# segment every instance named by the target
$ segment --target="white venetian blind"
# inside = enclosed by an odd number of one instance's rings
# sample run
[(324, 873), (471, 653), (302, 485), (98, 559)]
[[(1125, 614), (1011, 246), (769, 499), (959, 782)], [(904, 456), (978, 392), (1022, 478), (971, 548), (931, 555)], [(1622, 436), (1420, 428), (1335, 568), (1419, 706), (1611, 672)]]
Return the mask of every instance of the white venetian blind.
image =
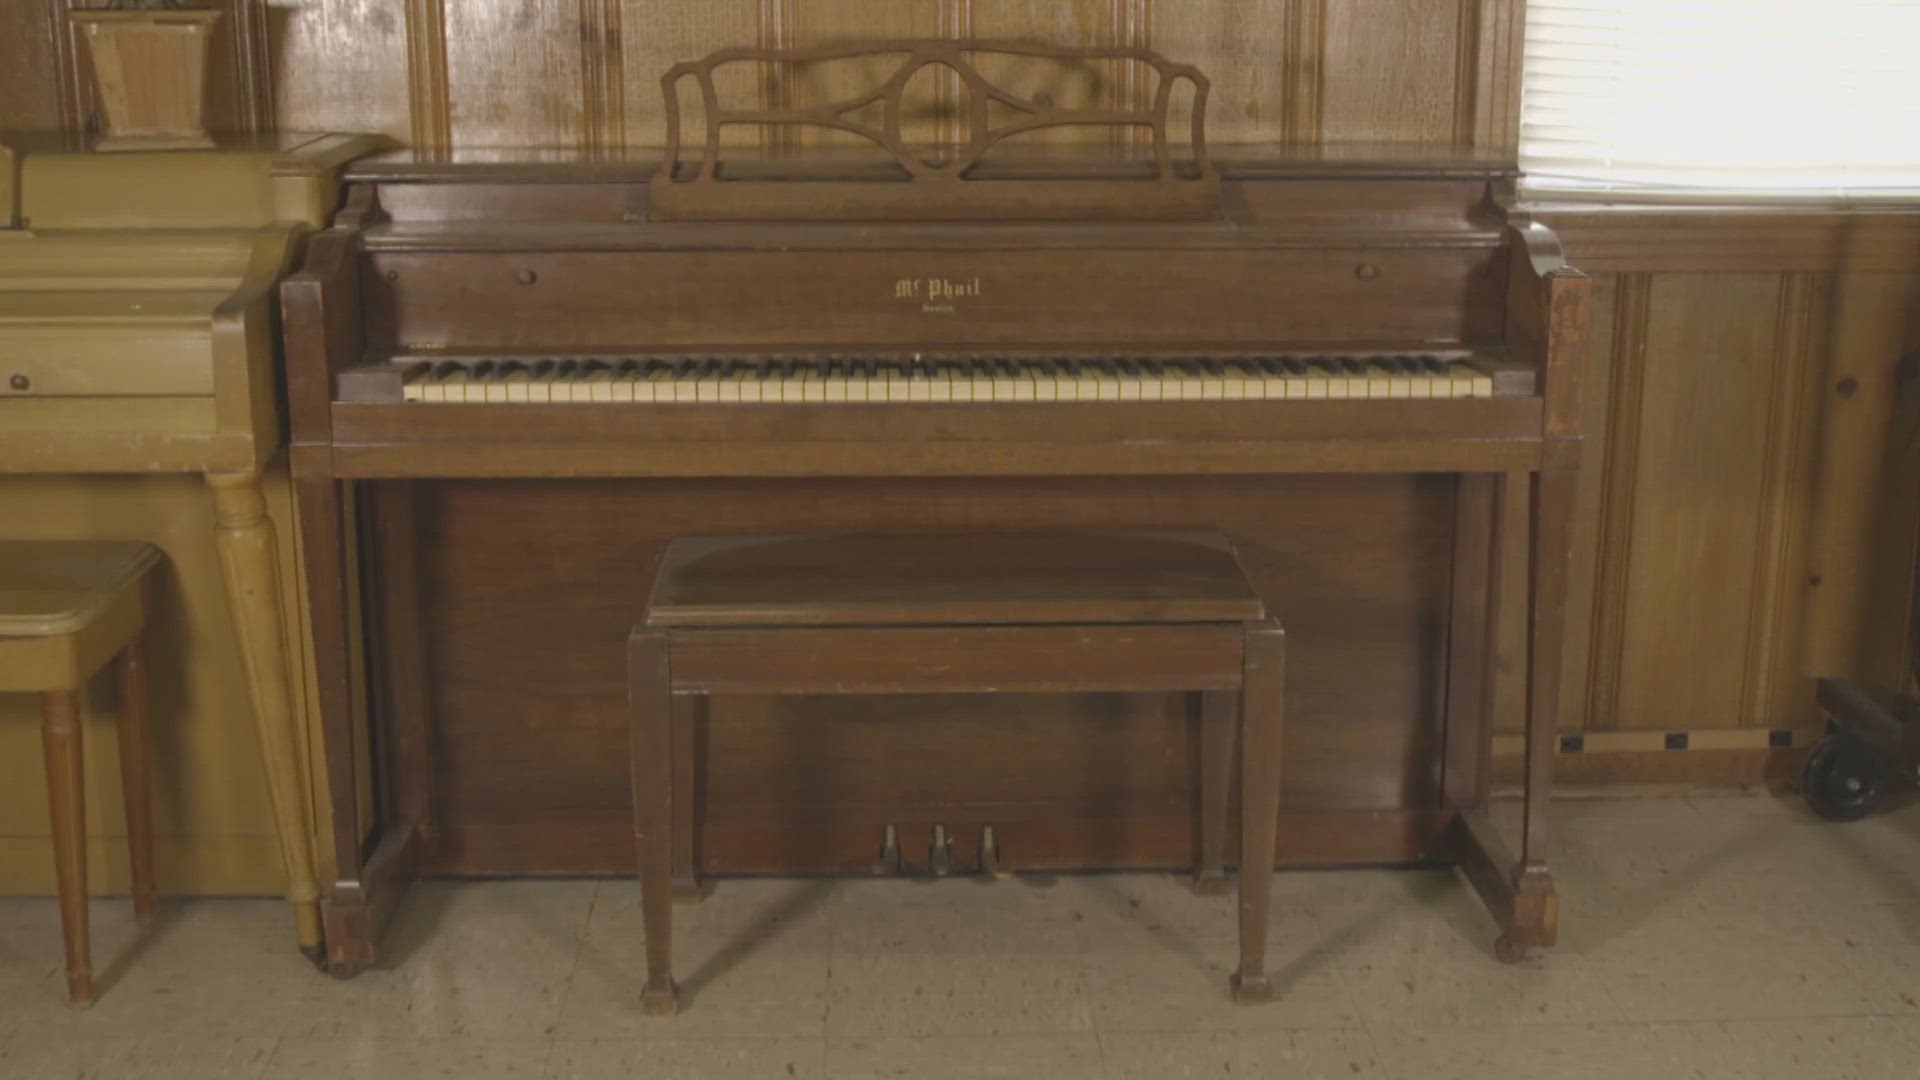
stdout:
[(1920, 191), (1920, 0), (1528, 0), (1520, 157), (1533, 185), (1619, 191), (1684, 188), (1835, 192), (1846, 195)]

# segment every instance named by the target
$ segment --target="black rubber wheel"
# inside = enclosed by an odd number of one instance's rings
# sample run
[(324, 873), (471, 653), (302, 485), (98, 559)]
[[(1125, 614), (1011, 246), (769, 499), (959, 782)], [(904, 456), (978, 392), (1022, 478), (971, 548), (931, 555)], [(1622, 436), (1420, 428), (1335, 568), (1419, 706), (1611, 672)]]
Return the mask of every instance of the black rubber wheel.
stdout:
[(1834, 822), (1853, 822), (1870, 815), (1881, 805), (1887, 793), (1888, 778), (1884, 767), (1871, 751), (1846, 736), (1830, 735), (1815, 747), (1807, 762), (1802, 775), (1804, 794), (1809, 807), (1820, 817)]

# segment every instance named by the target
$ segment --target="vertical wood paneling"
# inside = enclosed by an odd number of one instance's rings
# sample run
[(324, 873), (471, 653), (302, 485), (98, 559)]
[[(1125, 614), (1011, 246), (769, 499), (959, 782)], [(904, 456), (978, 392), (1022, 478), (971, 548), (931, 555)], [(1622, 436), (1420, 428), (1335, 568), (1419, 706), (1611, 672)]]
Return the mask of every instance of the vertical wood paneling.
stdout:
[(583, 61), (581, 23), (577, 3), (548, 0), (504, 0), (498, 3), (444, 2), (445, 44), (452, 144), (465, 147), (533, 146), (582, 147), (585, 143), (585, 112), (581, 95)]
[(451, 146), (453, 137), (451, 89), (446, 14), (442, 0), (407, 0), (406, 25), (409, 114), (413, 145), (425, 149), (444, 149)]
[(1618, 727), (1617, 693), (1626, 639), (1627, 590), (1635, 509), (1635, 487), (1639, 473), (1640, 428), (1647, 353), (1647, 324), (1652, 275), (1628, 274), (1618, 276), (1611, 324), (1605, 399), (1609, 410), (1590, 430), (1604, 433), (1599, 455), (1603, 467), (1591, 474), (1587, 485), (1597, 491), (1593, 615), (1587, 666), (1589, 683), (1585, 727), (1596, 730)]
[[(276, 126), (283, 131), (351, 131), (383, 134), (400, 141), (420, 141), (411, 104), (412, 81), (408, 33), (412, 11), (397, 0), (300, 0), (294, 3), (276, 3), (268, 12), (269, 37), (272, 41), (278, 92), (275, 97)], [(444, 63), (440, 82), (444, 90)]]
[[(1320, 141), (1324, 133), (1327, 0), (1293, 0), (1287, 5), (1283, 39), (1283, 91), (1286, 96), (1282, 137), (1286, 142), (1309, 143)], [(1249, 141), (1259, 141), (1261, 136), (1256, 125)]]
[(1796, 630), (1806, 599), (1804, 580), (1811, 491), (1810, 436), (1818, 418), (1820, 359), (1817, 341), (1825, 329), (1820, 317), (1825, 285), (1815, 274), (1783, 274), (1774, 308), (1776, 352), (1772, 395), (1762, 422), (1765, 440), (1761, 492), (1756, 508), (1758, 548), (1746, 637), (1746, 679), (1739, 719), (1745, 726), (1784, 726), (1802, 719), (1811, 690), (1798, 676), (1795, 653), (1799, 644)]
[(1832, 307), (1833, 338), (1820, 389), (1822, 419), (1810, 555), (1809, 594), (1801, 646), (1803, 673), (1812, 677), (1885, 671), (1891, 664), (1874, 656), (1876, 643), (1862, 640), (1875, 590), (1884, 586), (1872, 578), (1875, 537), (1899, 361), (1903, 351), (1920, 347), (1920, 278), (1895, 274), (1851, 274), (1838, 277)]
[(67, 11), (86, 6), (79, 0), (46, 0), (44, 38), (53, 52), (53, 67), (58, 80), (57, 94), (61, 131), (82, 132), (90, 129), (95, 102), (90, 66), (85, 55), (85, 48), (78, 33), (67, 20)]
[[(767, 9), (784, 7), (780, 0), (711, 0), (695, 5), (661, 5), (655, 0), (619, 0), (620, 48), (623, 142), (631, 146), (658, 146), (664, 141), (664, 116), (659, 78), (676, 62), (696, 59), (722, 47), (765, 42), (761, 36)], [(777, 27), (780, 23), (777, 10), (770, 16)]]
[(581, 29), (581, 59), (582, 147), (590, 154), (616, 152), (625, 147), (626, 135), (624, 74), (624, 13), (621, 0), (578, 0)]
[(1777, 394), (1779, 274), (1661, 274), (1650, 296), (1646, 332), (1648, 361), (1641, 381), (1634, 505), (1622, 618), (1632, 631), (1622, 659), (1614, 720), (1622, 728), (1679, 729), (1744, 725), (1754, 581), (1765, 563), (1760, 534), (1772, 434), (1761, 425)]
[(0, 127), (25, 129), (56, 130), (62, 126), (61, 76), (51, 28), (50, 9), (41, 3), (0, 3)]
[[(834, 0), (787, 0), (780, 6), (784, 16), (784, 40), (796, 47), (887, 39), (936, 37), (941, 31), (944, 0), (896, 0), (882, 5), (852, 4)], [(880, 58), (870, 62), (836, 62), (813, 66), (804, 72), (789, 71), (790, 78), (784, 88), (785, 105), (799, 107), (834, 100), (868, 88), (892, 72), (894, 59)], [(902, 132), (910, 144), (936, 143), (948, 127), (939, 110), (942, 95), (950, 103), (954, 97), (944, 78), (934, 82), (935, 93), (929, 98), (916, 98), (912, 85), (903, 112)], [(867, 141), (845, 133), (800, 128), (792, 133), (796, 146), (864, 146)]]
[(1216, 144), (1269, 141), (1292, 137), (1298, 122), (1290, 105), (1296, 101), (1294, 86), (1304, 67), (1317, 69), (1317, 44), (1312, 54), (1304, 53), (1292, 36), (1298, 29), (1296, 13), (1317, 9), (1321, 0), (1251, 0), (1234, 6), (1163, 3), (1154, 8), (1154, 48), (1175, 61), (1196, 62), (1212, 81), (1207, 136)]
[(275, 87), (269, 38), (269, 11), (267, 0), (227, 0), (222, 39), (213, 53), (217, 83), (223, 75), (230, 94), (223, 103), (215, 93), (215, 126), (241, 132), (261, 132), (273, 130), (275, 115)]
[(1460, 0), (1454, 88), (1454, 141), (1459, 144), (1512, 152), (1517, 148), (1519, 99), (1523, 38), (1524, 0)]
[[(1593, 688), (1593, 667), (1601, 565), (1604, 552), (1597, 540), (1602, 530), (1611, 418), (1614, 410), (1613, 389), (1621, 275), (1604, 273), (1593, 275), (1592, 318), (1581, 399), (1584, 410), (1582, 430), (1586, 433), (1580, 462), (1581, 474), (1574, 519), (1575, 551), (1569, 579), (1568, 617), (1563, 661), (1560, 730), (1579, 731), (1586, 725)], [(1617, 670), (1617, 650), (1611, 662)], [(1644, 293), (1641, 289), (1641, 311), (1644, 307)]]
[[(1116, 38), (1114, 0), (1062, 0), (1052, 3), (1029, 0), (965, 0), (974, 36), (988, 39), (1037, 41), (1046, 43), (1089, 46), (1112, 43)], [(1064, 77), (1044, 63), (982, 61), (983, 73), (1015, 93), (1030, 96), (1044, 90), (1062, 107), (1079, 107), (1112, 101), (1108, 70)], [(1058, 142), (1070, 137), (1067, 133), (1044, 131), (1021, 137), (1036, 142)]]
[(1392, 3), (1346, 1), (1327, 5), (1326, 54), (1322, 68), (1324, 87), (1322, 130), (1328, 140), (1450, 142), (1454, 136), (1458, 53), (1461, 31), (1460, 4), (1446, 0)]

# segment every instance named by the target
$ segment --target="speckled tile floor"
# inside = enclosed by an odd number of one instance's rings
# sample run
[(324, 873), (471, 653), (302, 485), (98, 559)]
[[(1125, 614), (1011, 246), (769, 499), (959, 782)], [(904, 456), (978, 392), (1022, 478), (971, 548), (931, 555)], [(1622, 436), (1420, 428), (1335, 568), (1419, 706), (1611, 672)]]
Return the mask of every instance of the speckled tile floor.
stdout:
[(1839, 1080), (1920, 1076), (1920, 805), (1845, 827), (1814, 821), (1797, 802), (1756, 796), (1561, 801), (1554, 808), (1556, 867), (1564, 896), (1562, 945), (1545, 956), (1511, 968), (1491, 958), (1492, 924), (1452, 872), (1363, 870), (1281, 874), (1277, 882), (1274, 958), (1281, 998), (1267, 1007), (1234, 1007), (1224, 991), (1233, 955), (1232, 901), (1194, 898), (1169, 874), (1063, 876), (1046, 882), (726, 880), (699, 907), (678, 909), (678, 958), (688, 1009), (673, 1020), (648, 1020), (637, 1011), (641, 949), (636, 887), (626, 881), (433, 883), (415, 893), (389, 966), (343, 983), (320, 976), (291, 953), (283, 906), (256, 900), (170, 901), (156, 926), (138, 932), (123, 900), (93, 904), (101, 1001), (84, 1013), (63, 1005), (57, 912), (50, 900), (0, 900), (0, 1079), (202, 1078), (779, 1078), (1164, 1078), (1204, 1076), (1424, 1080), (1488, 1076)]

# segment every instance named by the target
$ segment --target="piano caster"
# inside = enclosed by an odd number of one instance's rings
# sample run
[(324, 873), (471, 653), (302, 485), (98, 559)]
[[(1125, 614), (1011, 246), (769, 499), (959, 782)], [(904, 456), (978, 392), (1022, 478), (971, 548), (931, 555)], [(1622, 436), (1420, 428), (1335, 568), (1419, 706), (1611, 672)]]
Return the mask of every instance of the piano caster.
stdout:
[(327, 951), (323, 943), (312, 945), (301, 945), (298, 950), (302, 956), (317, 969), (323, 971), (327, 970)]
[(1511, 932), (1503, 932), (1494, 942), (1494, 953), (1497, 959), (1504, 963), (1513, 964), (1524, 961), (1530, 951), (1528, 945), (1517, 940)]
[(1270, 978), (1264, 975), (1248, 978), (1237, 972), (1230, 978), (1230, 988), (1234, 1001), (1239, 1004), (1258, 1004), (1273, 1001), (1274, 993)]
[(678, 1014), (680, 1006), (677, 984), (669, 981), (662, 985), (649, 984), (643, 991), (641, 998), (641, 1007), (644, 1015), (654, 1017), (670, 1017)]

